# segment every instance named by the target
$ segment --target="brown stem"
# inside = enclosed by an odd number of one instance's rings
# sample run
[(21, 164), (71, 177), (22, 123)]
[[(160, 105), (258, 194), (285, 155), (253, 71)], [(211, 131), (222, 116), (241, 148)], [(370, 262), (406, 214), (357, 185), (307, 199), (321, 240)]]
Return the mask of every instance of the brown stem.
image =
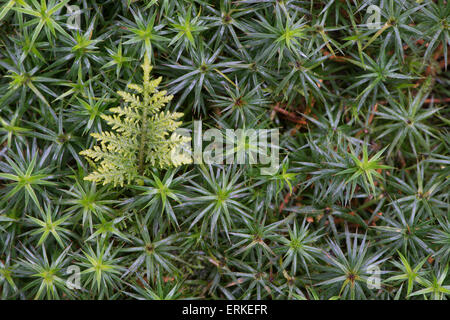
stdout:
[(292, 192), (289, 193), (285, 195), (285, 196), (282, 203), (280, 204), (279, 209), (279, 213), (281, 213), (287, 203), (289, 202), (290, 198), (294, 192), (295, 193), (297, 191), (297, 187), (294, 187), (292, 191)]

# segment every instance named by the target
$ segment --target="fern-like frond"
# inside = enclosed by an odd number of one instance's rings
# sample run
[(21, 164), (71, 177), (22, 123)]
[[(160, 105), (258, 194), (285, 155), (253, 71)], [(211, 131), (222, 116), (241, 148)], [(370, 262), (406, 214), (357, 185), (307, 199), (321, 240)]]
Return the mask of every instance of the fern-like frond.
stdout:
[(142, 85), (133, 84), (127, 86), (138, 93), (136, 94), (123, 91), (118, 91), (119, 96), (123, 99), (125, 106), (111, 108), (112, 115), (102, 115), (102, 119), (106, 121), (113, 131), (105, 131), (101, 133), (93, 133), (92, 136), (101, 144), (80, 153), (98, 164), (93, 172), (84, 179), (105, 184), (111, 183), (115, 186), (135, 181), (151, 174), (151, 167), (166, 168), (191, 163), (190, 157), (183, 153), (173, 152), (181, 145), (189, 142), (190, 138), (172, 134), (182, 123), (179, 119), (184, 115), (180, 113), (159, 111), (174, 97), (166, 92), (156, 90), (163, 78), (150, 79), (151, 65), (146, 55), (142, 68), (144, 72)]

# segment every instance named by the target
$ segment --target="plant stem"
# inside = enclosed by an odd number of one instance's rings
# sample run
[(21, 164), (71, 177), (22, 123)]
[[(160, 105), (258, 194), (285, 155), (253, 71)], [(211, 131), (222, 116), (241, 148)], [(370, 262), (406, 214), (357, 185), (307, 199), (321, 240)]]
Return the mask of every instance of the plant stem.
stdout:
[(144, 108), (142, 116), (141, 134), (140, 138), (139, 153), (139, 162), (138, 171), (139, 175), (143, 175), (144, 171), (144, 149), (146, 140), (147, 128), (148, 124), (147, 123), (147, 108)]

